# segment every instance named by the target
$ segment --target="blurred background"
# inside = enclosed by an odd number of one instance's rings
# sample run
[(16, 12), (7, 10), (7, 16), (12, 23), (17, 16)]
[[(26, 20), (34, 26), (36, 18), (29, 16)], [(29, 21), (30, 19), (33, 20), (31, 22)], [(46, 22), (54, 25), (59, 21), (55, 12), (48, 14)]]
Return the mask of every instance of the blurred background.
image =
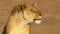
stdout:
[(2, 34), (2, 33), (4, 30), (4, 28), (7, 23), (8, 19), (13, 7), (19, 4), (27, 2), (27, 3), (31, 5), (32, 4), (35, 2), (37, 3), (37, 8), (42, 12), (42, 16), (43, 16), (41, 24), (38, 25), (34, 23), (33, 22), (31, 26), (31, 30), (30, 34), (60, 34), (60, 0), (0, 0), (0, 34)]

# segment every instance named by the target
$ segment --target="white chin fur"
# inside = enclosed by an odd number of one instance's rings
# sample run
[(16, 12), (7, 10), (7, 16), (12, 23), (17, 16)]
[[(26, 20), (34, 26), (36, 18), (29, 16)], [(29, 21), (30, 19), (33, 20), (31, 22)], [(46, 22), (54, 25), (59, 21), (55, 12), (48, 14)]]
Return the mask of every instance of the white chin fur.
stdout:
[(36, 24), (40, 24), (41, 22), (41, 20), (36, 20), (35, 22)]

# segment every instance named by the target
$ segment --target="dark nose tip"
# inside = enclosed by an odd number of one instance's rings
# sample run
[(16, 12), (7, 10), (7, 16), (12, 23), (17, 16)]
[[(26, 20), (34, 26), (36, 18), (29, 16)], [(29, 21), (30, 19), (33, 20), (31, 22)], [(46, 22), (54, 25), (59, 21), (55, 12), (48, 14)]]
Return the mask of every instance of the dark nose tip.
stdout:
[(42, 14), (39, 14), (40, 17)]

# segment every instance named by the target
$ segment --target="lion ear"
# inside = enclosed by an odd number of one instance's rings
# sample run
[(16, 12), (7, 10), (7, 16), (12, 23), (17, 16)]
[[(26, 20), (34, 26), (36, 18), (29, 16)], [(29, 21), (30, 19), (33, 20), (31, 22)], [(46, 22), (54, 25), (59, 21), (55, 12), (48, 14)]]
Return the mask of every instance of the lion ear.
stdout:
[(24, 7), (28, 7), (29, 4), (26, 2), (22, 5), (26, 6)]
[(33, 3), (32, 5), (33, 7), (37, 7), (37, 3)]

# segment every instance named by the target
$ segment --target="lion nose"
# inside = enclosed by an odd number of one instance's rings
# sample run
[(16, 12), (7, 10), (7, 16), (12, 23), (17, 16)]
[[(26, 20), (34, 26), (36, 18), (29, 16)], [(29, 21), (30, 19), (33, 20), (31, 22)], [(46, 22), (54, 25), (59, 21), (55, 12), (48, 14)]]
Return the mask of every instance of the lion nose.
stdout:
[(42, 14), (39, 14), (40, 17)]

